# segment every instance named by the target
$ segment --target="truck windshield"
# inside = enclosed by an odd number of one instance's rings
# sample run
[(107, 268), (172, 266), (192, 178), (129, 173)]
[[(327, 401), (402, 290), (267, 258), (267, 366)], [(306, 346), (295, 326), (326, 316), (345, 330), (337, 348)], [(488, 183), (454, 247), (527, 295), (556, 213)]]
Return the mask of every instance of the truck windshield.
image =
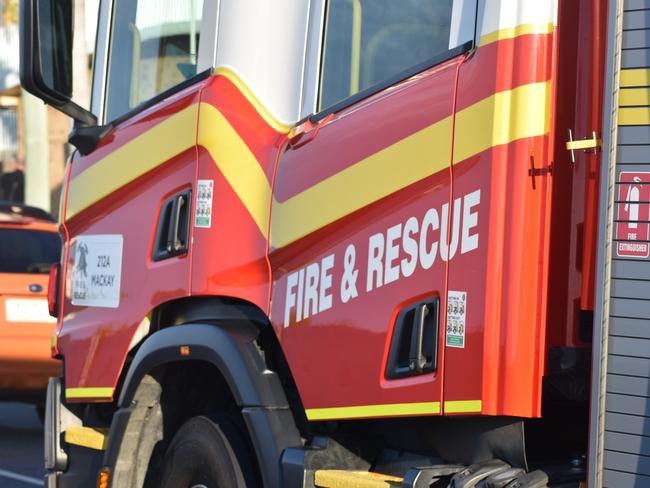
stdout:
[(20, 229), (12, 229), (0, 228), (0, 273), (30, 273), (47, 274), (52, 263), (58, 262), (60, 258), (61, 243), (58, 234), (51, 232)]
[(109, 59), (106, 106), (107, 121), (111, 121), (141, 104), (196, 74), (197, 59), (203, 4), (203, 0), (115, 0)]

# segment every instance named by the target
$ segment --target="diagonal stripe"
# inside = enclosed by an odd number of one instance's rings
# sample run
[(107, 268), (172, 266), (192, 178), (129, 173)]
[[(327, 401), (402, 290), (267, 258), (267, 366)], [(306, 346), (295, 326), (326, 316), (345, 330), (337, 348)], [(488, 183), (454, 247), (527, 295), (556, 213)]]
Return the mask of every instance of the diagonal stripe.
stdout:
[(492, 147), (512, 142), (519, 139), (543, 135), (549, 132), (550, 110), (550, 83), (546, 82), (528, 84), (508, 91), (497, 93), (457, 113), (456, 118), (456, 126), (454, 156), (454, 164), (463, 161)]
[(201, 103), (199, 115), (199, 129), (198, 144), (208, 150), (212, 159), (247, 209), (258, 226), (262, 235), (266, 237), (268, 232), (268, 210), (271, 192), (271, 188), (267, 178), (258, 161), (248, 147), (219, 110), (207, 103)]
[[(268, 208), (271, 192), (269, 183), (259, 163), (248, 147), (217, 108), (202, 102), (200, 110), (196, 104), (173, 115), (99, 161), (72, 180), (70, 186), (67, 219), (138, 177), (164, 163), (195, 144), (193, 133), (188, 127), (195, 127), (196, 109), (200, 116), (198, 143), (206, 148), (214, 161), (248, 210), (264, 236), (268, 235)], [(442, 170), (447, 167), (452, 117), (448, 117), (366, 158), (284, 202), (273, 201), (273, 225), (271, 231), (271, 244), (277, 248), (285, 246), (357, 210)], [(459, 112), (457, 117), (455, 164), (490, 148), (522, 138), (544, 135), (549, 129), (549, 82), (530, 84), (495, 94)], [(330, 198), (334, 194), (346, 196), (336, 199)]]
[(224, 76), (230, 80), (244, 96), (266, 122), (271, 127), (280, 133), (288, 133), (292, 126), (282, 122), (270, 113), (268, 109), (259, 100), (249, 88), (247, 84), (232, 70), (226, 67), (219, 67), (214, 70), (214, 75), (219, 75)]
[(501, 29), (482, 36), (479, 41), (479, 47), (502, 40), (511, 39), (522, 35), (539, 34), (551, 34), (554, 30), (554, 23), (529, 23), (527, 24), (522, 24), (512, 27)]
[(274, 201), (272, 212), (271, 244), (275, 247), (283, 247), (345, 216), (390, 194), (442, 170), (448, 165), (451, 136), (451, 116), (446, 118), (370, 156), (283, 202)]
[[(452, 118), (448, 117), (372, 155), (283, 202), (273, 201), (271, 236), (271, 245), (277, 248), (285, 246), (359, 209), (440, 171), (448, 167), (451, 124)], [(530, 84), (495, 94), (457, 113), (456, 118), (456, 142), (454, 152), (455, 164), (495, 146), (509, 143), (519, 139), (542, 135), (549, 132), (550, 86), (548, 82)], [(333, 200), (332, 195), (339, 196)]]
[(81, 211), (147, 172), (161, 165), (176, 155), (194, 146), (197, 106), (194, 104), (169, 117), (114, 151), (88, 168), (71, 180), (69, 189), (66, 219), (70, 219)]
[(2, 469), (0, 469), (0, 476), (5, 478), (10, 479), (32, 485), (42, 487), (44, 486), (44, 480), (42, 479), (36, 478), (29, 476), (24, 475), (10, 471)]

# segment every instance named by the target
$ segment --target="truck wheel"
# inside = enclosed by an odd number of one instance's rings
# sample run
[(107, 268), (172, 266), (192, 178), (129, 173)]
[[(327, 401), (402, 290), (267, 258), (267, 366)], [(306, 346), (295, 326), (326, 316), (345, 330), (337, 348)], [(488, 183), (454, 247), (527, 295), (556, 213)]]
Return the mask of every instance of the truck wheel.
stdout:
[(226, 416), (215, 417), (214, 420), (203, 416), (196, 416), (184, 423), (174, 437), (165, 454), (160, 477), (161, 488), (253, 488), (260, 486), (256, 474), (256, 467), (251, 460), (250, 450), (247, 445), (242, 429), (235, 420)]

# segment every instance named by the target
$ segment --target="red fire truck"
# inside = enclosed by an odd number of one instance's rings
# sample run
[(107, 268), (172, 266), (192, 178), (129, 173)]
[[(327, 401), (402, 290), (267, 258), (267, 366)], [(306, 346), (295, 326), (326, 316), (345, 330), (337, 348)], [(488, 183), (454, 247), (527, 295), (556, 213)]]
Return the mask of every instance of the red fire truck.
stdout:
[(21, 0), (21, 77), (24, 88), (75, 119), (69, 142), (77, 148), (67, 165), (60, 220), (65, 252), (50, 276), (50, 309), (59, 318), (51, 353), (63, 363), (64, 376), (49, 380), (44, 454), (48, 487), (511, 487), (650, 487), (648, 405), (650, 360), (648, 232), (650, 143), (650, 3), (646, 0), (197, 0), (101, 0), (89, 111), (74, 103), (72, 81), (73, 1)]

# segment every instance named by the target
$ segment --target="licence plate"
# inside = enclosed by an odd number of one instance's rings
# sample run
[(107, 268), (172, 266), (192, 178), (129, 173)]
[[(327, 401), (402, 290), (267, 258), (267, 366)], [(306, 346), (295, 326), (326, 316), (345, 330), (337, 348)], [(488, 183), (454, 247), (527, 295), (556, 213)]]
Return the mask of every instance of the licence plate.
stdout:
[(7, 299), (5, 302), (5, 317), (8, 322), (26, 322), (33, 323), (37, 322), (44, 323), (56, 323), (56, 318), (49, 316), (47, 299)]

